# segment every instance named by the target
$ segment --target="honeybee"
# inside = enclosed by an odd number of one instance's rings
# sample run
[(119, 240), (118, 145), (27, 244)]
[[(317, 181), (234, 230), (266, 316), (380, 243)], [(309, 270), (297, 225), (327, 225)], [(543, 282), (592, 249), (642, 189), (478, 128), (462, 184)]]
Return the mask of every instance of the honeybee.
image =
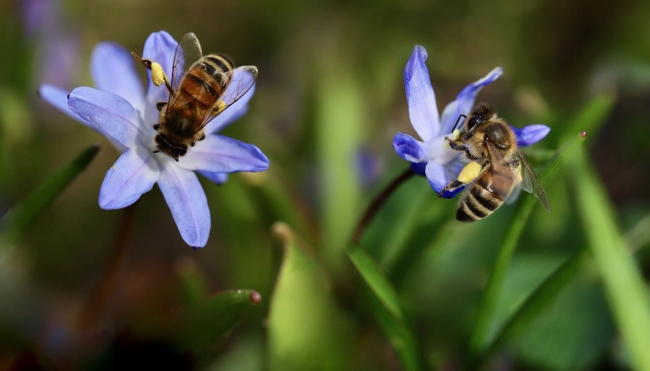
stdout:
[(460, 221), (467, 222), (473, 222), (487, 217), (500, 207), (518, 185), (527, 192), (532, 192), (539, 200), (546, 210), (550, 212), (550, 204), (545, 191), (532, 168), (518, 148), (515, 134), (507, 123), (499, 117), (491, 106), (486, 104), (481, 104), (467, 117), (461, 130), (454, 130), (453, 139), (446, 138), (451, 148), (457, 151), (462, 151), (470, 162), (464, 167), (457, 179), (448, 184), (441, 193), (452, 192), (462, 187), (467, 186), (459, 201), (456, 218)]
[(167, 102), (157, 102), (156, 106), (160, 113), (158, 122), (153, 127), (157, 133), (155, 140), (157, 148), (154, 153), (162, 152), (178, 162), (180, 157), (185, 155), (188, 149), (205, 138), (203, 129), (210, 121), (237, 101), (250, 90), (256, 80), (258, 72), (256, 66), (243, 66), (235, 68), (232, 60), (227, 54), (210, 54), (203, 57), (200, 44), (194, 33), (188, 33), (179, 42), (173, 59), (171, 80), (167, 77), (160, 64), (154, 61), (143, 59), (133, 52), (133, 57), (151, 71), (152, 82), (158, 87), (164, 83), (170, 94)]

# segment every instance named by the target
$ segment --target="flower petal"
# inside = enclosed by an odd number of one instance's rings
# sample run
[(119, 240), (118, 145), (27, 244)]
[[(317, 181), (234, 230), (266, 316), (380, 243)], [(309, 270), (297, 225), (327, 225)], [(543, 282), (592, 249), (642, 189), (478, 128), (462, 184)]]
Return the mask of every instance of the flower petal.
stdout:
[(436, 193), (440, 194), (444, 187), (450, 183), (450, 179), (447, 171), (444, 166), (434, 161), (428, 161), (425, 172), (427, 178), (431, 186)]
[(114, 94), (87, 87), (81, 87), (73, 90), (68, 97), (68, 103), (71, 110), (89, 122), (95, 130), (112, 139), (124, 146), (130, 148), (141, 143), (146, 143), (146, 136), (144, 132), (139, 112), (132, 107), (130, 103), (123, 98)]
[(427, 178), (431, 186), (441, 197), (446, 199), (453, 198), (458, 194), (465, 189), (465, 187), (461, 187), (451, 192), (448, 191), (443, 194), (439, 194), (448, 184), (458, 176), (464, 164), (459, 161), (453, 161), (446, 165), (442, 165), (434, 161), (428, 161), (425, 172)]
[(534, 144), (540, 141), (547, 136), (551, 129), (547, 126), (542, 124), (536, 124), (532, 125), (529, 125), (522, 128), (519, 128), (512, 126), (511, 127), (517, 137), (517, 145), (521, 147), (529, 146)]
[(117, 44), (110, 42), (101, 42), (95, 46), (91, 59), (91, 74), (96, 87), (101, 90), (115, 94), (124, 98), (136, 109), (142, 112), (144, 103), (144, 94), (142, 84), (136, 72), (134, 64), (134, 60), (130, 52)]
[(436, 104), (435, 95), (431, 83), (427, 67), (425, 63), (428, 56), (424, 47), (418, 45), (415, 48), (404, 70), (404, 78), (410, 119), (414, 128), (422, 140), (426, 142), (434, 136), (438, 134), (440, 129), (439, 116)]
[(224, 184), (228, 179), (228, 174), (226, 173), (211, 172), (203, 171), (198, 171), (198, 173), (206, 178), (211, 181), (219, 185)]
[(475, 102), (476, 96), (483, 87), (491, 83), (500, 77), (503, 73), (503, 67), (496, 67), (485, 76), (477, 81), (466, 86), (458, 95), (456, 100), (448, 105), (443, 112), (443, 115), (441, 119), (442, 127), (442, 133), (450, 133), (457, 120), (460, 115), (468, 115), (473, 107)]
[(248, 112), (248, 104), (253, 95), (254, 95), (256, 86), (254, 84), (245, 95), (213, 119), (206, 126), (204, 130), (206, 135), (217, 133), (227, 126), (236, 121)]
[(211, 226), (211, 218), (206, 196), (196, 175), (191, 171), (182, 169), (171, 161), (165, 161), (161, 164), (162, 170), (158, 184), (171, 211), (174, 220), (184, 241), (189, 245), (196, 248), (205, 246), (207, 242)]
[(137, 146), (123, 153), (108, 171), (100, 188), (99, 203), (100, 207), (107, 210), (124, 208), (132, 204), (139, 199), (141, 195), (151, 190), (158, 179), (160, 175), (160, 170), (157, 162), (145, 147)]
[(68, 97), (69, 91), (52, 85), (44, 84), (39, 87), (38, 93), (40, 97), (60, 111), (77, 121), (89, 127), (94, 128), (85, 120), (71, 110), (68, 105)]
[(408, 161), (413, 163), (417, 163), (422, 162), (426, 160), (426, 150), (425, 144), (421, 142), (406, 134), (400, 132), (394, 136), (393, 141), (393, 145), (396, 152), (400, 157)]
[[(144, 47), (142, 57), (156, 62), (160, 64), (167, 75), (171, 80), (172, 65), (175, 52), (178, 43), (170, 34), (164, 31), (160, 31), (151, 34), (146, 41)], [(146, 125), (152, 125), (157, 122), (159, 114), (155, 104), (160, 101), (167, 101), (169, 96), (168, 92), (164, 85), (156, 87), (151, 80), (151, 72), (148, 70), (148, 86), (145, 100), (144, 115)]]
[(178, 165), (189, 170), (200, 170), (212, 172), (228, 173), (244, 171), (251, 172), (257, 172), (267, 170), (269, 165), (269, 160), (256, 146), (249, 144), (227, 137), (219, 135), (211, 135), (199, 143), (194, 147), (188, 150), (187, 155), (180, 159)]

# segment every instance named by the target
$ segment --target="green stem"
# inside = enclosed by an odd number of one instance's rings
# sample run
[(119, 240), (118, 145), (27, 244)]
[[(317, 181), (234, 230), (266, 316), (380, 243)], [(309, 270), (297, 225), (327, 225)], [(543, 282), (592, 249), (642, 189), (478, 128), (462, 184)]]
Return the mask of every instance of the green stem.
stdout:
[(398, 187), (415, 174), (410, 167), (400, 174), (385, 188), (382, 191), (372, 202), (368, 207), (362, 217), (358, 222), (355, 228), (351, 239), (354, 245), (359, 244), (365, 230), (369, 224), (383, 205)]

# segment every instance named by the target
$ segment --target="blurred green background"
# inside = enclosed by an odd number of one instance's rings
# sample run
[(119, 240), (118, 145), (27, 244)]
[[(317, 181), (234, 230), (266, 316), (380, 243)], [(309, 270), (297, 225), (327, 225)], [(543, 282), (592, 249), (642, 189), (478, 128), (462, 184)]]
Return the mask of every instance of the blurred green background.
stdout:
[[(607, 230), (617, 243), (602, 247), (634, 249), (631, 281), (642, 283), (641, 308), (647, 308), (650, 255), (644, 248), (650, 240), (650, 2), (646, 1), (355, 1), (141, 1), (16, 0), (0, 2), (0, 211), (4, 214), (91, 143), (100, 143), (100, 153), (80, 176), (34, 221), (16, 246), (0, 250), (0, 369), (117, 368), (115, 361), (134, 354), (170, 367), (224, 370), (273, 369), (457, 369), (473, 358), (470, 344), (486, 301), (485, 288), (495, 264), (518, 217), (525, 225), (499, 285), (487, 333), (489, 338), (556, 269), (584, 249), (591, 250), (560, 289), (531, 314), (529, 322), (485, 355), (484, 369), (648, 369), (634, 348), (650, 349), (650, 333), (640, 338), (626, 335), (637, 319), (645, 324), (649, 312), (626, 312), (616, 293), (624, 286), (599, 253), (596, 232)], [(228, 52), (238, 64), (256, 65), (261, 73), (249, 113), (223, 133), (260, 147), (272, 164), (263, 174), (235, 174), (221, 187), (202, 179), (213, 216), (209, 245), (196, 252), (184, 244), (157, 186), (138, 201), (132, 212), (101, 210), (96, 202), (101, 182), (118, 155), (108, 141), (44, 103), (36, 94), (39, 84), (50, 83), (67, 89), (92, 85), (88, 64), (94, 44), (111, 40), (139, 53), (150, 32), (168, 30), (177, 40), (190, 30), (198, 36), (205, 52)], [(383, 280), (390, 282), (399, 311), (373, 296), (373, 285), (363, 280), (345, 254), (353, 226), (375, 194), (408, 165), (393, 152), (391, 138), (399, 131), (412, 134), (401, 73), (416, 43), (428, 49), (428, 65), (440, 112), (465, 85), (502, 65), (506, 74), (479, 94), (478, 102), (491, 102), (513, 126), (544, 122), (553, 129), (548, 137), (526, 153), (537, 169), (579, 129), (590, 132), (582, 155), (547, 188), (554, 211), (549, 215), (536, 205), (528, 219), (522, 200), (471, 226), (453, 222), (455, 202), (438, 198), (424, 179), (412, 179), (393, 195), (361, 241)], [(234, 329), (203, 342), (201, 351), (137, 328), (144, 322), (210, 293), (236, 289), (254, 289), (263, 298)], [(108, 279), (104, 301), (83, 327), (78, 320)], [(118, 238), (126, 215), (135, 218), (124, 243)], [(218, 310), (241, 313), (225, 304)], [(590, 194), (584, 181), (597, 187)]]

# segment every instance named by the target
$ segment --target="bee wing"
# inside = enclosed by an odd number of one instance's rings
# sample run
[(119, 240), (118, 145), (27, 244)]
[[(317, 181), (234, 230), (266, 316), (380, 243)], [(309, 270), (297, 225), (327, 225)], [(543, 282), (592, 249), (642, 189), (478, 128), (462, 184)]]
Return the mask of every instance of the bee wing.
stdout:
[(240, 66), (229, 72), (229, 82), (224, 92), (214, 105), (211, 110), (206, 110), (206, 113), (201, 122), (199, 130), (205, 127), (210, 121), (244, 96), (254, 85), (257, 77), (258, 71), (255, 66)]
[(186, 71), (196, 62), (201, 59), (202, 55), (201, 47), (198, 39), (194, 33), (190, 32), (183, 36), (176, 49), (172, 66), (171, 86), (175, 90), (177, 89)]
[(522, 173), (522, 183), (520, 184), (521, 188), (530, 193), (533, 193), (548, 212), (550, 212), (551, 208), (549, 200), (543, 187), (539, 181), (536, 174), (531, 166), (528, 162), (525, 157), (521, 152), (517, 151), (516, 155), (521, 165)]
[(488, 150), (489, 159), (491, 168), (490, 171), (492, 175), (491, 180), (492, 185), (491, 187), (491, 191), (497, 193), (504, 201), (510, 194), (513, 187), (513, 182), (516, 182), (517, 177), (514, 171), (504, 157), (501, 151), (490, 141), (486, 141), (486, 146)]

